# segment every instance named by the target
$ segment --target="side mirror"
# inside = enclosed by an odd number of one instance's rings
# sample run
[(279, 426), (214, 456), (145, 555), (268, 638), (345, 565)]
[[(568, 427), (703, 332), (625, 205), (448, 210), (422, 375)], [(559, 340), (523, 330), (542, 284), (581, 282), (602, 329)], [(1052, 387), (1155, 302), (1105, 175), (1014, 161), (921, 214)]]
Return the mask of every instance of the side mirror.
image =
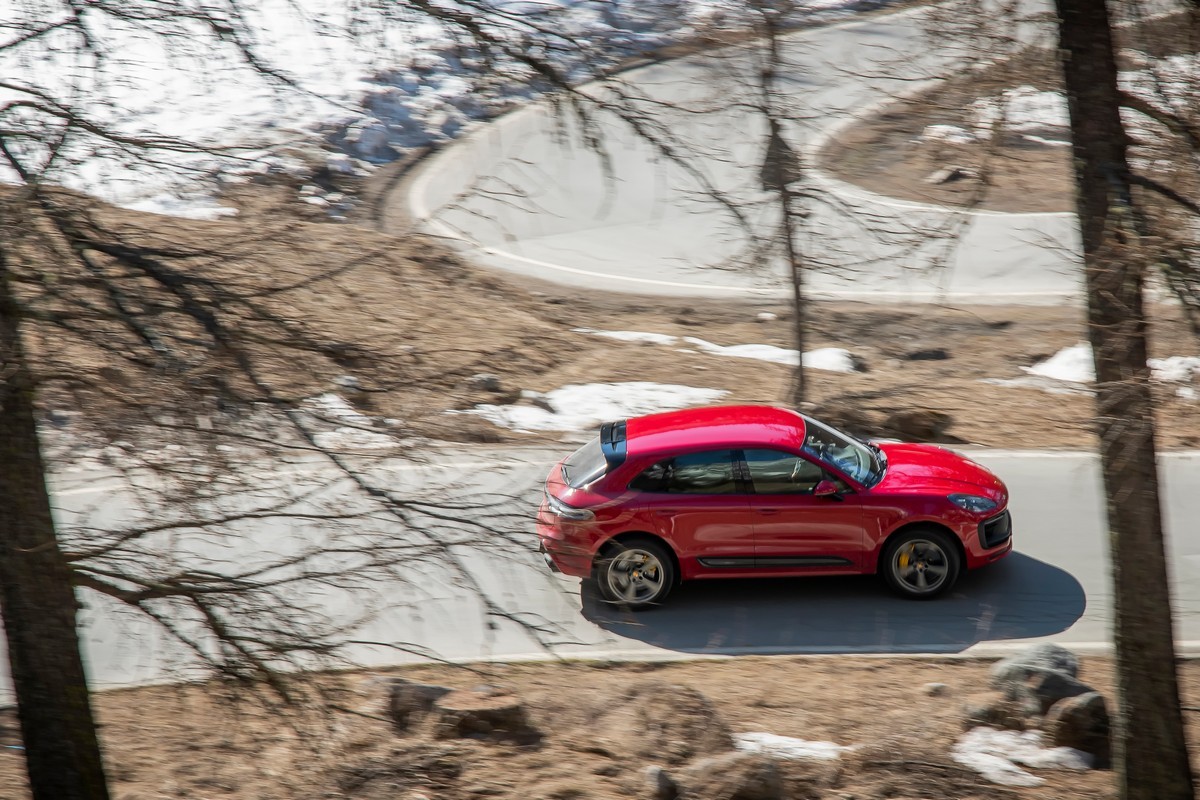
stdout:
[(838, 489), (835, 483), (829, 480), (820, 480), (813, 489), (813, 495), (817, 497), (829, 497), (838, 498)]

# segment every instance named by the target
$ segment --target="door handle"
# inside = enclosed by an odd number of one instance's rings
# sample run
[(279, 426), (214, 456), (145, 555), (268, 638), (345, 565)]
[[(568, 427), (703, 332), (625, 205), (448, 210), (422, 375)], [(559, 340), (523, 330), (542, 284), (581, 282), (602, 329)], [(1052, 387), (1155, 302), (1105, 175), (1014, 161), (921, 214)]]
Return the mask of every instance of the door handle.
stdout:
[(669, 516), (673, 515), (677, 513), (677, 509), (655, 509), (653, 513), (658, 516)]
[(764, 515), (772, 515), (780, 513), (780, 509), (772, 508), (761, 508), (757, 509), (758, 513)]

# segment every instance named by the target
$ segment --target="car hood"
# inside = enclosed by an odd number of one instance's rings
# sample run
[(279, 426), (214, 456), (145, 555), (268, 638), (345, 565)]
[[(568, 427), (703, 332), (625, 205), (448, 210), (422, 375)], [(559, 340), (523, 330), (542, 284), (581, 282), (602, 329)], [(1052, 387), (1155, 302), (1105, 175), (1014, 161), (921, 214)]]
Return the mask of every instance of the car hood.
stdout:
[(990, 498), (1002, 506), (1007, 503), (1007, 490), (1003, 482), (988, 469), (964, 457), (943, 448), (927, 444), (897, 443), (879, 443), (887, 458), (887, 469), (884, 479), (872, 489), (876, 491), (907, 493), (924, 492), (973, 494)]

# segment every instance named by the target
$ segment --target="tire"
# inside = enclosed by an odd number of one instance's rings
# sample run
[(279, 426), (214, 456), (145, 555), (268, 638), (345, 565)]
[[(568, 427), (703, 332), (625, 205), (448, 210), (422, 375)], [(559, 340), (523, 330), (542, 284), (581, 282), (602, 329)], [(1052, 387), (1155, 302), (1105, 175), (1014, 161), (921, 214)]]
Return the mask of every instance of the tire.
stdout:
[(606, 601), (634, 610), (644, 609), (661, 603), (671, 591), (676, 581), (676, 571), (672, 557), (664, 545), (647, 538), (638, 538), (610, 543), (596, 564), (595, 578), (601, 597)]
[(896, 593), (906, 598), (923, 600), (938, 597), (953, 587), (961, 573), (961, 558), (958, 550), (951, 538), (941, 531), (930, 528), (915, 528), (900, 533), (892, 537), (885, 546), (881, 563), (881, 571), (888, 586)]

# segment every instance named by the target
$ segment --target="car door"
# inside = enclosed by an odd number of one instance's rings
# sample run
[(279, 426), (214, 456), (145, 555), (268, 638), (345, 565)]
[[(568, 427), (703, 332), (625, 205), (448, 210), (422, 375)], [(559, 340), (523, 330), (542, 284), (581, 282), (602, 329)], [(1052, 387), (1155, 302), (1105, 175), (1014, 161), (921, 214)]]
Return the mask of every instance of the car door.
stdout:
[[(829, 475), (817, 464), (796, 454), (770, 449), (747, 449), (743, 451), (744, 468), (749, 481), (749, 500), (753, 512), (756, 562), (759, 571), (799, 572), (861, 572), (866, 546), (862, 505), (859, 497), (840, 480)], [(833, 480), (842, 490), (837, 495), (818, 497), (812, 493), (821, 480)]]
[(675, 547), (686, 577), (709, 571), (732, 572), (752, 570), (755, 556), (754, 525), (744, 484), (739, 477), (735, 450), (723, 449), (680, 454), (656, 461), (630, 482), (629, 487), (642, 493), (638, 503), (640, 515), (649, 519), (656, 532)]

